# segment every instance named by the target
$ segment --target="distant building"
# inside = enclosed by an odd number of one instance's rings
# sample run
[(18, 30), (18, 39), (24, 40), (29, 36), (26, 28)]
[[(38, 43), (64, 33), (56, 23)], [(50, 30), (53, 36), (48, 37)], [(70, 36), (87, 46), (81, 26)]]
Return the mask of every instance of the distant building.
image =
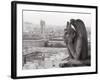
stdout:
[(45, 21), (41, 20), (40, 22), (41, 30), (41, 34), (44, 34), (45, 26)]
[(41, 36), (45, 39), (46, 38), (45, 31), (45, 21), (41, 20), (40, 22), (41, 32)]

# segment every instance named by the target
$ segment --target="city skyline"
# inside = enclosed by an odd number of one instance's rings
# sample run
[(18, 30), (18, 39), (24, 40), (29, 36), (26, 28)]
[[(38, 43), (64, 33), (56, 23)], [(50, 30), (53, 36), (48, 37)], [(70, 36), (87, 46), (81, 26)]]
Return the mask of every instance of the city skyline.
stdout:
[(91, 14), (83, 14), (69, 13), (65, 13), (51, 12), (44, 12), (30, 11), (23, 11), (23, 22), (28, 22), (34, 24), (38, 24), (39, 25), (41, 20), (45, 21), (45, 25), (57, 25), (53, 27), (60, 26), (58, 27), (62, 26), (60, 27), (65, 26), (66, 26), (68, 20), (69, 22), (71, 18), (72, 19), (79, 19), (83, 20), (84, 24), (85, 22), (86, 27), (91, 27)]

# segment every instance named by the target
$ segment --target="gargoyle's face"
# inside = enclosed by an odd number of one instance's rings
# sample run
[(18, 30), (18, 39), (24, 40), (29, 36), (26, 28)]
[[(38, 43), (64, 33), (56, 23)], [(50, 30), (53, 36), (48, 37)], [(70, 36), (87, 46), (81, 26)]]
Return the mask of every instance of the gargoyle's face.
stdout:
[(78, 19), (74, 20), (76, 19), (71, 19), (70, 22), (71, 26), (72, 25), (76, 28), (83, 25), (84, 24), (82, 20)]
[[(86, 31), (84, 22), (80, 19), (76, 19), (75, 21), (75, 19), (71, 19), (70, 22), (71, 25), (73, 25), (78, 35), (82, 37), (84, 33), (86, 36)], [(84, 30), (84, 31), (83, 32), (83, 30)]]
[(77, 26), (77, 20), (73, 19), (70, 20), (71, 25), (75, 26), (73, 27)]

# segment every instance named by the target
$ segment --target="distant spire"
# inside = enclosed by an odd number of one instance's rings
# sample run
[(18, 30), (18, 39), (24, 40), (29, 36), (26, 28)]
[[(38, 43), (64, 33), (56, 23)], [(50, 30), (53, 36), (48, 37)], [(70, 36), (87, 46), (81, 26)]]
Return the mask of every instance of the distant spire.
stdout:
[(43, 20), (40, 21), (41, 30), (41, 34), (43, 34), (44, 33), (45, 21)]

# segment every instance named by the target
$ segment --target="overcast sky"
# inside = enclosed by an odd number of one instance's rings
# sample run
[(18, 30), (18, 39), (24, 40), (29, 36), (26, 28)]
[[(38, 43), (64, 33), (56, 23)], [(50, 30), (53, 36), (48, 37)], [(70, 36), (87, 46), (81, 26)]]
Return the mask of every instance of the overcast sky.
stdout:
[(64, 13), (52, 12), (44, 12), (30, 11), (23, 11), (23, 22), (29, 22), (34, 24), (34, 23), (36, 24), (40, 24), (40, 20), (44, 20), (47, 26), (48, 25), (54, 25), (61, 26), (66, 25), (67, 21), (69, 21), (71, 19), (79, 19), (83, 20), (86, 26), (87, 27), (91, 27), (91, 14), (86, 14), (72, 13), (66, 13), (68, 12)]

